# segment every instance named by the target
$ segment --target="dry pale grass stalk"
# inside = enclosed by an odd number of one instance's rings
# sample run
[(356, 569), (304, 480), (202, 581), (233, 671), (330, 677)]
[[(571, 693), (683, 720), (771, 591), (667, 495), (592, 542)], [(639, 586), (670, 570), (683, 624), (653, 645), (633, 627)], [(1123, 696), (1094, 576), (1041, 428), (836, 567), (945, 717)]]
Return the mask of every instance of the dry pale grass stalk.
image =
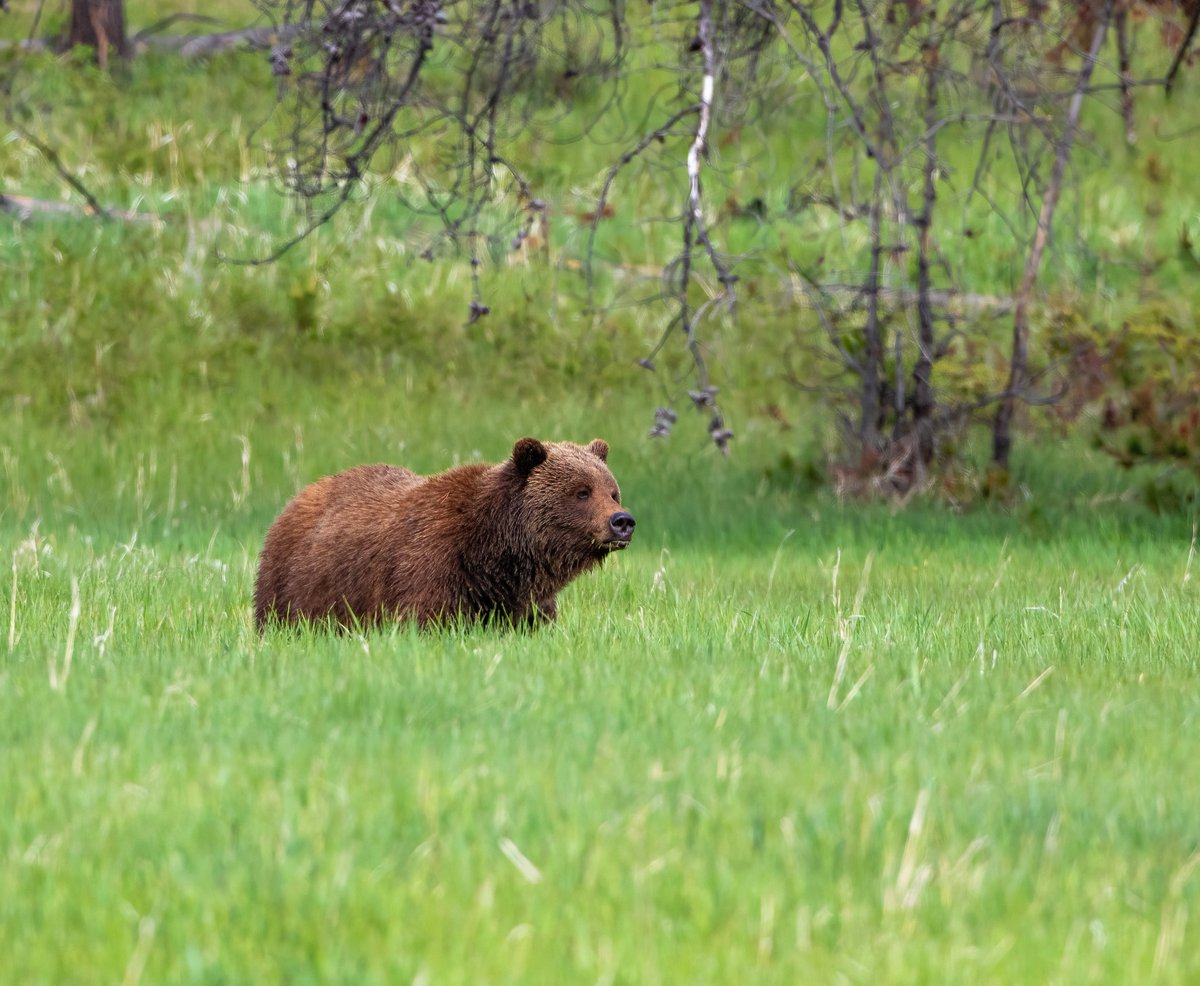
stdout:
[(1191, 577), (1191, 565), (1196, 553), (1197, 533), (1197, 521), (1193, 522), (1191, 541), (1185, 565), (1185, 569), (1182, 581), (1182, 585), (1187, 585)]
[(88, 721), (75, 748), (72, 758), (72, 772), (75, 777), (83, 776), (85, 752), (98, 725), (98, 720), (94, 715)]
[(103, 658), (105, 654), (108, 644), (111, 640), (114, 629), (117, 610), (117, 606), (109, 606), (109, 618), (107, 628), (103, 633), (95, 635), (93, 639), (93, 644), (97, 649), (99, 658)]
[(144, 972), (157, 929), (157, 924), (154, 918), (150, 916), (145, 916), (140, 919), (138, 927), (138, 939), (126, 967), (121, 986), (136, 986), (140, 981)]
[(771, 895), (766, 895), (760, 898), (760, 921), (757, 948), (758, 959), (760, 963), (765, 963), (770, 960), (774, 947), (776, 916), (777, 907), (775, 897)]
[[(848, 657), (853, 641), (853, 623), (861, 617), (861, 605), (866, 593), (874, 557), (873, 551), (868, 554), (856, 593), (852, 612), (849, 616), (843, 617), (841, 605), (841, 594), (838, 581), (840, 571), (841, 553), (839, 548), (832, 575), (832, 593), (838, 634), (842, 641), (842, 646), (836, 663), (834, 679), (831, 686), (826, 706), (835, 711), (845, 706), (845, 702), (839, 703), (838, 694), (846, 673)], [(874, 668), (869, 668), (852, 688), (845, 701), (848, 702), (856, 695)]]
[(1034, 691), (1053, 673), (1055, 669), (1054, 665), (1049, 665), (1037, 676), (1033, 679), (1017, 697), (1016, 701), (1021, 701)]
[(840, 712), (857, 696), (862, 688), (872, 675), (874, 670), (874, 666), (872, 662), (866, 669), (853, 685), (843, 700), (838, 705), (835, 711)]
[(251, 446), (248, 437), (241, 435), (235, 436), (241, 445), (241, 461), (240, 484), (238, 488), (231, 487), (231, 492), (234, 508), (241, 508), (248, 500), (251, 490), (250, 462), (251, 458)]
[(514, 866), (525, 880), (532, 884), (539, 884), (543, 879), (541, 871), (525, 856), (512, 840), (506, 837), (501, 837), (498, 844), (501, 851)]
[(176, 503), (178, 478), (178, 467), (177, 463), (173, 462), (171, 468), (167, 499), (166, 516), (169, 520), (174, 515)]
[(795, 534), (795, 529), (789, 529), (785, 534), (778, 547), (769, 573), (767, 590), (768, 594), (771, 592), (777, 569), (785, 543), (789, 538)]
[(56, 667), (55, 662), (51, 658), (49, 666), (49, 681), (51, 689), (55, 691), (65, 690), (71, 667), (76, 634), (81, 610), (80, 594), (77, 578), (72, 577), (71, 582), (72, 603), (70, 611), (68, 633), (61, 667)]
[(1134, 564), (1120, 581), (1116, 587), (1115, 592), (1123, 592), (1134, 575), (1138, 573), (1142, 566), (1140, 562)]
[(1200, 852), (1192, 854), (1179, 870), (1171, 878), (1167, 895), (1162, 905), (1159, 934), (1156, 945), (1151, 975), (1157, 977), (1177, 962), (1184, 941), (1188, 916), (1188, 908), (1183, 896), (1185, 885), (1200, 864)]
[(18, 572), (18, 567), (15, 553), (14, 553), (12, 565), (12, 582), (10, 598), (10, 615), (8, 639), (8, 650), (11, 655), (15, 647), (16, 637), (16, 607)]
[(999, 557), (996, 577), (991, 590), (995, 592), (999, 587), (1003, 579), (1006, 570), (1011, 560), (1011, 556), (1007, 552), (1007, 548), (1010, 540), (1007, 535), (1001, 545)]
[(922, 788), (918, 794), (909, 824), (905, 846), (894, 885), (885, 891), (885, 909), (889, 911), (910, 910), (917, 905), (922, 891), (932, 876), (932, 867), (927, 863), (919, 863), (922, 836), (930, 798), (930, 789)]

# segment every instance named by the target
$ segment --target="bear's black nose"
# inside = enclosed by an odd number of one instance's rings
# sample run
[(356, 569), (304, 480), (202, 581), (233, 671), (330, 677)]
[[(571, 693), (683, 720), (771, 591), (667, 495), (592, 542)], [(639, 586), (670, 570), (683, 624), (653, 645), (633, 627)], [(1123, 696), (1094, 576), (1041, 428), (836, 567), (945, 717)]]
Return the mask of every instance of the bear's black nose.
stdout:
[(632, 515), (626, 512), (619, 512), (612, 515), (609, 520), (609, 528), (616, 537), (627, 540), (631, 537), (635, 526), (635, 521)]

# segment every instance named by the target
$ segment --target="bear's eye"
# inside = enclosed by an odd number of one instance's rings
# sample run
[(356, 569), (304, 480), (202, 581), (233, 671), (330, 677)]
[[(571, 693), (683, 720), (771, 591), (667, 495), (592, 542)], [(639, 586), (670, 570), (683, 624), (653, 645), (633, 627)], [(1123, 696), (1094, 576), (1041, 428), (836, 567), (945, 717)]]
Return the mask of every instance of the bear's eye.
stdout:
[(588, 499), (591, 495), (591, 490), (587, 488), (583, 488), (578, 490), (576, 494), (577, 499), (582, 500)]
[(620, 502), (620, 498), (618, 493), (614, 491), (611, 495), (613, 501), (619, 504)]

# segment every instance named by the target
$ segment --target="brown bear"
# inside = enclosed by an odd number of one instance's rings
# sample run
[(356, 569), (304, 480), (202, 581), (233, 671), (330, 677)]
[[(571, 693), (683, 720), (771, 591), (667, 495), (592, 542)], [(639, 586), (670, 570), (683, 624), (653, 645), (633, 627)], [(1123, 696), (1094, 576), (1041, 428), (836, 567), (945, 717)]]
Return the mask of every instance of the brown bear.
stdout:
[(620, 490), (607, 466), (608, 444), (599, 438), (584, 446), (523, 438), (515, 443), (511, 457), (497, 465), (469, 464), (425, 478), (403, 468), (381, 465), (363, 466), (311, 483), (288, 504), (267, 533), (255, 588), (255, 618), (260, 630), (272, 622), (331, 621), (344, 627), (368, 626), (383, 620), (415, 619), (422, 625), (460, 619), (532, 624), (556, 618), (556, 594), (577, 576), (629, 544), (636, 521), (620, 504)]

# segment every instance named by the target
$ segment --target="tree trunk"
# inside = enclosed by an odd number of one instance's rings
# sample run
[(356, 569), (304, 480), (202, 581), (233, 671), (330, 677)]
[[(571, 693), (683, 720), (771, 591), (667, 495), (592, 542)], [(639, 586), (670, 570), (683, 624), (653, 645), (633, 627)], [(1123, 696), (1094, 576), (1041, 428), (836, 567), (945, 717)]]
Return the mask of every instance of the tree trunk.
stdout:
[(1123, 9), (1116, 14), (1115, 23), (1119, 62), (1119, 72), (1122, 102), (1122, 112), (1125, 124), (1127, 145), (1132, 146), (1136, 143), (1136, 136), (1132, 82), (1131, 59), (1127, 12)]
[(925, 67), (924, 149), (922, 209), (919, 219), (918, 264), (918, 325), (919, 353), (914, 369), (913, 422), (920, 466), (928, 465), (933, 459), (932, 418), (936, 402), (932, 382), (935, 343), (933, 306), (931, 300), (931, 259), (933, 216), (937, 195), (934, 172), (938, 162), (936, 149), (938, 90), (937, 68), (940, 54), (932, 35), (923, 52)]
[(94, 47), (98, 64), (107, 68), (110, 52), (123, 59), (127, 54), (127, 45), (123, 0), (71, 0), (71, 18), (68, 42), (70, 48), (81, 45)]
[(1096, 27), (1090, 48), (1081, 66), (1039, 215), (1036, 230), (1015, 300), (1012, 349), (1009, 382), (999, 404), (993, 427), (993, 467), (1007, 473), (1012, 442), (1011, 428), (1017, 400), (1028, 383), (1028, 313), (1042, 258), (1049, 236), (1077, 129), (1084, 97), (1110, 21), (1113, 3), (1109, 0)]
[(883, 367), (883, 348), (879, 317), (879, 288), (881, 256), (881, 219), (882, 169), (877, 162), (870, 215), (871, 261), (865, 289), (868, 307), (865, 329), (865, 357), (863, 362), (860, 433), (860, 451), (864, 461), (877, 455), (882, 444), (880, 432), (881, 403), (880, 398)]

